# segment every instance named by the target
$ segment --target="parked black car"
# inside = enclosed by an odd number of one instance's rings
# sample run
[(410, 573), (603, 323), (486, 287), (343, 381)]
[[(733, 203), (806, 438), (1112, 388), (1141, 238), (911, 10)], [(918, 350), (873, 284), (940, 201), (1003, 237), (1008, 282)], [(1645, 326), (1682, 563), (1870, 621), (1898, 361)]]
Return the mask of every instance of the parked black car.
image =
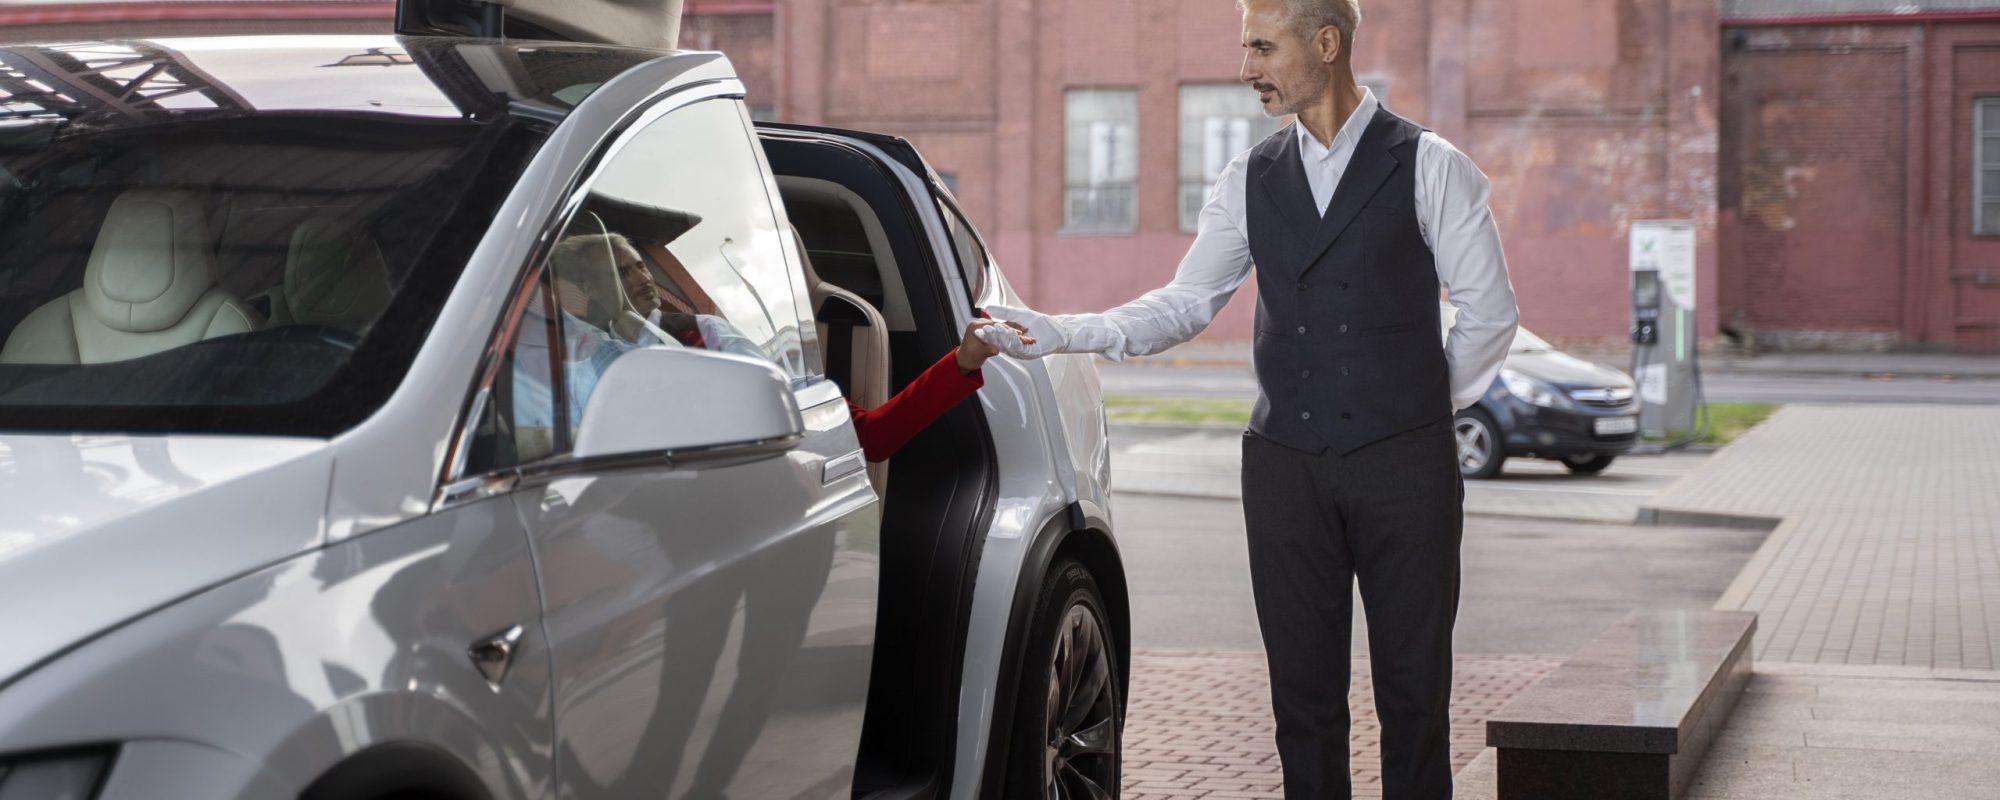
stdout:
[[(1517, 334), (1503, 368), (1479, 403), (1458, 413), (1455, 422), (1461, 474), (1468, 478), (1490, 478), (1496, 476), (1510, 457), (1558, 460), (1576, 474), (1597, 474), (1611, 465), (1616, 457), (1632, 450), (1639, 440), (1638, 405), (1634, 381), (1622, 371), (1594, 364), (1561, 352), (1523, 328)], [(1452, 308), (1443, 306), (1444, 328), (1449, 330)]]

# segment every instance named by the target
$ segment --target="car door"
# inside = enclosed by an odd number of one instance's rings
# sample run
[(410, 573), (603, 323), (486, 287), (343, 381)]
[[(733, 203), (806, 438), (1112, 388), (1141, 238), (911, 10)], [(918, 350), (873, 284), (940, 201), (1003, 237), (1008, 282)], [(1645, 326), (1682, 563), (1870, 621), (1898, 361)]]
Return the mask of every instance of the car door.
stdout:
[[(800, 316), (803, 280), (740, 101), (697, 86), (646, 109), (610, 144), (572, 196), (509, 326), (511, 340), (489, 389), (489, 444), (473, 453), (500, 466), (518, 465), (514, 500), (535, 547), (553, 669), (558, 781), (566, 798), (835, 796), (847, 794), (860, 737), (874, 635), (879, 513), (848, 412), (837, 387), (820, 373), (813, 324)], [(766, 360), (789, 377), (804, 436), (787, 449), (699, 459), (641, 453), (614, 459), (568, 459), (579, 432), (641, 431), (664, 415), (698, 409), (713, 385), (662, 383), (656, 410), (629, 414), (632, 404), (593, 402), (592, 392), (611, 363), (640, 348), (700, 348)]]

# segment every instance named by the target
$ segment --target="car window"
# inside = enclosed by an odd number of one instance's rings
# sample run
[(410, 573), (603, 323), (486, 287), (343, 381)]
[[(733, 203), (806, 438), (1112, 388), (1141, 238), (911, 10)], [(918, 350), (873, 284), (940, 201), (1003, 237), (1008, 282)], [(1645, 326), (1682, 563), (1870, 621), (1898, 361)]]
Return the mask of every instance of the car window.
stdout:
[(592, 279), (604, 285), (591, 296), (605, 304), (623, 303), (617, 314), (589, 317), (592, 323), (626, 341), (640, 344), (639, 321), (680, 344), (769, 359), (794, 379), (808, 375), (792, 265), (747, 118), (736, 100), (715, 98), (672, 111), (632, 135), (610, 156), (587, 196), (574, 235), (599, 235), (592, 264), (612, 267), (616, 274), (597, 271)]
[(396, 387), (470, 254), (543, 137), (540, 127), (512, 119), (439, 121), (386, 114), (271, 115), (190, 116), (84, 125), (37, 121), (0, 126), (0, 324), (0, 424), (10, 430), (91, 430), (330, 435), (372, 414)]
[(960, 273), (968, 292), (974, 303), (983, 294), (986, 274), (990, 263), (973, 227), (953, 206), (940, 200), (938, 204), (948, 232), (955, 250)]

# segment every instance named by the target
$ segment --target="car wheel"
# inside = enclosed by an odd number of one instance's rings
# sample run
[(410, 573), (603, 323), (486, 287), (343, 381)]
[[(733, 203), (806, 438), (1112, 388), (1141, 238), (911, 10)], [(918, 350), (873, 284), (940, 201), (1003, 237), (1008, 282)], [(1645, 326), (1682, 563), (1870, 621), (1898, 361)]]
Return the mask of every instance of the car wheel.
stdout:
[(1053, 566), (1036, 604), (1026, 652), (1014, 734), (1010, 749), (1009, 796), (1090, 800), (1120, 796), (1122, 700), (1112, 636), (1097, 583), (1082, 563), (1065, 558)]
[(1488, 479), (1499, 474), (1507, 458), (1499, 428), (1490, 415), (1478, 408), (1461, 411), (1454, 420), (1459, 469), (1463, 477), (1470, 479)]
[(1563, 464), (1574, 474), (1594, 474), (1601, 473), (1613, 463), (1615, 456), (1599, 454), (1590, 456), (1569, 456), (1561, 459)]

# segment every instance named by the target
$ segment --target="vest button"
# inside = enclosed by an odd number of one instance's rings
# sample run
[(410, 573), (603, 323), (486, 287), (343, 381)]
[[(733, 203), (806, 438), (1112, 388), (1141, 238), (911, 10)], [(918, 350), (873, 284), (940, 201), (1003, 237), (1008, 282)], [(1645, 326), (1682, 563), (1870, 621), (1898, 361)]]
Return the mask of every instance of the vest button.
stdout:
[(1338, 373), (1342, 376), (1349, 376), (1350, 372), (1349, 368), (1345, 367), (1341, 367)]
[(1349, 286), (1348, 282), (1344, 281), (1340, 281), (1338, 284), (1338, 288), (1342, 290), (1347, 290)]
[(1341, 420), (1346, 420), (1351, 419), (1351, 414), (1343, 411), (1340, 415)]
[(1310, 420), (1311, 416), (1310, 412), (1302, 412), (1300, 415), (1301, 420)]
[(1301, 372), (1301, 379), (1309, 379), (1311, 376), (1311, 370), (1305, 370)]
[(1338, 331), (1341, 333), (1347, 333), (1349, 329), (1348, 325), (1344, 324), (1338, 325)]
[(1298, 291), (1302, 292), (1307, 291), (1310, 287), (1308, 283), (1304, 282), (1298, 282), (1297, 287)]
[(1296, 328), (1298, 335), (1305, 335), (1308, 330), (1306, 326), (1301, 325)]

